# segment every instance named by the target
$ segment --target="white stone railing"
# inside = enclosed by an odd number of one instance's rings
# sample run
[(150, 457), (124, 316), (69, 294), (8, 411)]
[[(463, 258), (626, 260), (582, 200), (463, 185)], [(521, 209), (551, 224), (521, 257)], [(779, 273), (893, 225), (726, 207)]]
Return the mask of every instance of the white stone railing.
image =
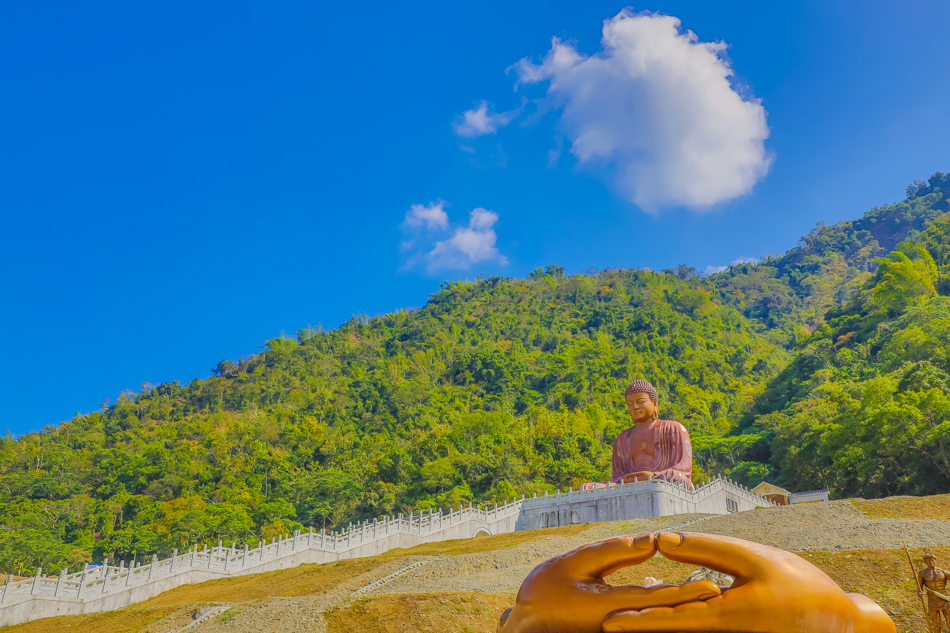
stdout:
[(660, 484), (660, 489), (668, 493), (690, 501), (698, 502), (707, 497), (724, 490), (740, 498), (763, 507), (771, 507), (777, 505), (770, 500), (758, 495), (743, 485), (722, 477), (716, 477), (691, 490), (681, 483), (662, 480), (653, 482)]
[(524, 501), (526, 507), (533, 507), (549, 505), (557, 505), (573, 501), (584, 500), (600, 497), (612, 497), (618, 494), (659, 490), (692, 502), (697, 502), (723, 490), (762, 507), (773, 507), (775, 503), (754, 493), (747, 487), (722, 477), (716, 477), (691, 490), (683, 483), (651, 478), (645, 481), (636, 481), (586, 490), (572, 488), (563, 492), (559, 490), (554, 494), (546, 493), (542, 496), (533, 495)]

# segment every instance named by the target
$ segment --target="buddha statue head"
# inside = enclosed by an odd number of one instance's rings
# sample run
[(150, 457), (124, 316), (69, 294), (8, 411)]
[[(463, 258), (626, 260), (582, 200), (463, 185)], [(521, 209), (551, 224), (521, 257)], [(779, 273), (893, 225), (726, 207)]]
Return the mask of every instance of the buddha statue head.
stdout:
[(648, 423), (658, 419), (658, 394), (654, 387), (646, 380), (639, 379), (633, 381), (627, 388), (624, 395), (631, 418), (637, 424)]

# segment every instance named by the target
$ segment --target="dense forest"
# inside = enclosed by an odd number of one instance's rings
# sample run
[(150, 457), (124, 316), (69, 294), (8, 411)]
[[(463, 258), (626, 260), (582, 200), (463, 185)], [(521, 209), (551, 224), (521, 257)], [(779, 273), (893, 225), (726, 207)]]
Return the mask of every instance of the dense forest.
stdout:
[(306, 526), (335, 528), (356, 520), (563, 489), (609, 477), (612, 440), (629, 425), (621, 394), (631, 378), (644, 377), (658, 387), (662, 417), (683, 421), (693, 437), (696, 481), (718, 473), (752, 485), (765, 478), (798, 490), (828, 486), (837, 497), (950, 491), (950, 176), (940, 173), (910, 186), (903, 202), (874, 209), (855, 221), (817, 227), (788, 252), (706, 277), (685, 266), (663, 271), (616, 269), (569, 275), (556, 264), (532, 271), (525, 279), (490, 277), (443, 284), (423, 308), (373, 317), (356, 317), (335, 330), (308, 329), (269, 341), (262, 353), (217, 363), (207, 379), (145, 386), (94, 412), (0, 443), (0, 571), (28, 574), (39, 565), (49, 572), (95, 560), (161, 554), (202, 542), (255, 541)]

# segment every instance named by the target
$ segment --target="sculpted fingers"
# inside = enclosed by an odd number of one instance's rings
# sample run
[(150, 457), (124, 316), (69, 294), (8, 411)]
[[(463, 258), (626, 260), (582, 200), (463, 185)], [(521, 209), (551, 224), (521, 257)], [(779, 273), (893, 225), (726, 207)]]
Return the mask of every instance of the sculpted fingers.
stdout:
[(667, 559), (701, 566), (729, 574), (739, 579), (746, 579), (762, 575), (765, 571), (779, 562), (784, 562), (792, 558), (801, 560), (793, 555), (778, 549), (734, 538), (710, 534), (663, 532), (656, 537), (658, 552)]
[(854, 593), (850, 593), (846, 595), (853, 602), (866, 626), (866, 630), (870, 633), (896, 633), (896, 625), (888, 616), (882, 608), (873, 600), (863, 595)]
[(627, 536), (610, 538), (580, 547), (561, 558), (557, 566), (566, 565), (572, 574), (579, 577), (601, 578), (621, 568), (641, 563), (653, 557), (656, 552), (656, 545), (652, 533), (636, 536)]
[(710, 632), (743, 630), (737, 621), (724, 626), (718, 605), (722, 599), (715, 598), (707, 602), (692, 602), (673, 607), (656, 607), (639, 610), (618, 611), (607, 616), (602, 625), (603, 633), (635, 633)]
[(708, 600), (721, 595), (721, 590), (719, 586), (709, 581), (697, 581), (679, 585), (669, 585), (650, 587), (626, 586), (611, 587), (605, 596), (605, 612), (635, 609), (639, 610), (653, 607), (674, 606), (691, 602)]
[(509, 619), (513, 610), (514, 609), (510, 607), (504, 611), (501, 616), (498, 624), (496, 628), (496, 633), (504, 633), (506, 630), (506, 626)]

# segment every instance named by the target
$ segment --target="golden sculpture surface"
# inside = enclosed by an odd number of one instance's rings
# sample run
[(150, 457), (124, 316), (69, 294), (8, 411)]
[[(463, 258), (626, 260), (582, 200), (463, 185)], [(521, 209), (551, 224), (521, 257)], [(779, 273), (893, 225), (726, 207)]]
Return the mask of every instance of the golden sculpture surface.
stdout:
[(608, 483), (588, 483), (582, 485), (582, 489), (600, 488), (619, 483), (654, 478), (685, 483), (691, 489), (692, 451), (689, 433), (681, 423), (670, 420), (662, 420), (658, 418), (659, 398), (653, 386), (645, 380), (635, 380), (627, 388), (624, 395), (634, 425), (620, 434), (614, 444), (612, 459), (612, 481)]
[(950, 603), (947, 599), (947, 585), (950, 578), (950, 572), (936, 568), (936, 559), (932, 552), (927, 552), (923, 559), (927, 567), (919, 572), (918, 576), (920, 589), (926, 594), (927, 616), (931, 633), (941, 633), (944, 621), (950, 630)]
[[(783, 550), (726, 536), (670, 532), (613, 538), (586, 545), (542, 563), (530, 573), (520, 588), (515, 605), (501, 616), (497, 633), (612, 633), (719, 632), (742, 631), (748, 633), (894, 633), (897, 627), (874, 601), (860, 594), (846, 594), (830, 577), (806, 560)], [(697, 581), (678, 586), (610, 586), (603, 578), (619, 568), (644, 562), (658, 552), (670, 560), (706, 567), (736, 577), (728, 590), (708, 581)]]

